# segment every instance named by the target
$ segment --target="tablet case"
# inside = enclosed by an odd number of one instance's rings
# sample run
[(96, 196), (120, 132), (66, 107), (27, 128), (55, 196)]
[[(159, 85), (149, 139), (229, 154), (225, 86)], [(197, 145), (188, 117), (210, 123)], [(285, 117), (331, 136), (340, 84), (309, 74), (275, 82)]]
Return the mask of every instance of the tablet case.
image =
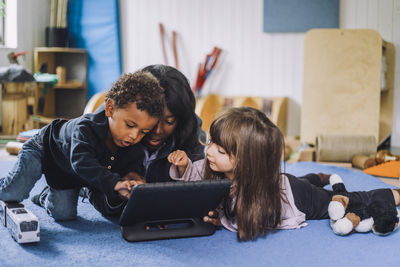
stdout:
[[(120, 217), (121, 232), (123, 237), (128, 241), (133, 242), (140, 241), (211, 235), (215, 232), (215, 226), (209, 223), (205, 223), (202, 219), (210, 210), (215, 210), (224, 197), (228, 195), (231, 185), (231, 181), (227, 179), (221, 180), (206, 180), (191, 182), (178, 182), (150, 183), (136, 186), (132, 189), (131, 196)], [(168, 226), (159, 228), (160, 225)]]

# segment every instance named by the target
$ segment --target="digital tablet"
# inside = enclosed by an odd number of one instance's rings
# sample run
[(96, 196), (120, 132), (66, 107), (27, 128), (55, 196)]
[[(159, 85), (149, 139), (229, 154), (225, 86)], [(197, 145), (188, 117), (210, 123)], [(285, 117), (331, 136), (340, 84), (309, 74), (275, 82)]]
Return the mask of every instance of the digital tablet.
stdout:
[(224, 197), (228, 195), (232, 181), (225, 179), (221, 180), (206, 180), (191, 182), (180, 182), (150, 183), (136, 186), (132, 189), (130, 198), (122, 213), (120, 219), (121, 231), (124, 238), (128, 241), (138, 241), (196, 236), (210, 235), (215, 232), (215, 226), (209, 223), (202, 222), (202, 218), (207, 215), (209, 211), (216, 209)]

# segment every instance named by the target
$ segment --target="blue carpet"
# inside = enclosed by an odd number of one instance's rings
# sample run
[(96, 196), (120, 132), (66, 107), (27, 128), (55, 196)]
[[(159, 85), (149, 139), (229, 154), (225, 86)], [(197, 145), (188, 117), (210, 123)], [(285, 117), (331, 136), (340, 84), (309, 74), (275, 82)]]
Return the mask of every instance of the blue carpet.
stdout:
[[(119, 226), (98, 214), (90, 204), (79, 201), (78, 212), (79, 218), (74, 222), (57, 223), (42, 209), (32, 204), (30, 200), (24, 200), (25, 206), (38, 216), (40, 221), (41, 241), (35, 244), (19, 245), (11, 237), (6, 229), (0, 225), (0, 266), (78, 266), (130, 266), (134, 265), (147, 266), (224, 266), (350, 266), (386, 266), (397, 263), (400, 243), (400, 230), (386, 237), (377, 236), (371, 233), (365, 234), (359, 233), (344, 237), (335, 235), (330, 228), (328, 220), (310, 221), (308, 226), (297, 230), (281, 230), (270, 234), (265, 238), (260, 238), (253, 242), (237, 242), (236, 234), (225, 230), (219, 230), (213, 236), (134, 243), (128, 243), (121, 236)], [(390, 187), (377, 179), (361, 172), (338, 167), (328, 166), (310, 162), (286, 165), (286, 171), (295, 175), (301, 175), (311, 172), (337, 173), (342, 176), (348, 190), (365, 190), (384, 187)], [(3, 176), (11, 167), (13, 162), (0, 162), (0, 169)], [(45, 183), (43, 177), (36, 185), (31, 194), (38, 193)]]

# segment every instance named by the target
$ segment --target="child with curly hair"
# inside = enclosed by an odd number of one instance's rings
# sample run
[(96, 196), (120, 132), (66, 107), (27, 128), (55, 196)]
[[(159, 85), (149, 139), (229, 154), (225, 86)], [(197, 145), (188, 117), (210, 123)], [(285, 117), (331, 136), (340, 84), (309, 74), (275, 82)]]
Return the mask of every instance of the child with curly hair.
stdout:
[(27, 198), (34, 185), (44, 173), (48, 185), (42, 193), (32, 198), (33, 202), (43, 207), (57, 221), (76, 219), (77, 213), (77, 204), (80, 187), (90, 186), (108, 195), (114, 195), (129, 198), (131, 188), (135, 185), (136, 181), (127, 180), (123, 177), (137, 164), (133, 145), (138, 143), (158, 122), (163, 113), (164, 107), (164, 101), (163, 90), (158, 81), (151, 73), (139, 71), (135, 73), (125, 74), (120, 77), (106, 94), (104, 106), (91, 114), (86, 114), (72, 120), (57, 119), (40, 130), (38, 134), (25, 143), (12, 170), (4, 177), (0, 178), (0, 200), (19, 202)]

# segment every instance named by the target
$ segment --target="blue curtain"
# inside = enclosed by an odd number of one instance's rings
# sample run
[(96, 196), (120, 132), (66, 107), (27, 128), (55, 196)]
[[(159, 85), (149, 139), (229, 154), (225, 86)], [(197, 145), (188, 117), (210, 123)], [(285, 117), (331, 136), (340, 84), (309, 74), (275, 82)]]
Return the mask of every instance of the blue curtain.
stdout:
[(69, 47), (82, 48), (87, 49), (88, 55), (88, 96), (89, 98), (96, 93), (106, 91), (111, 87), (112, 83), (116, 81), (122, 73), (119, 29), (119, 11), (118, 0), (69, 0), (68, 5), (68, 17)]

